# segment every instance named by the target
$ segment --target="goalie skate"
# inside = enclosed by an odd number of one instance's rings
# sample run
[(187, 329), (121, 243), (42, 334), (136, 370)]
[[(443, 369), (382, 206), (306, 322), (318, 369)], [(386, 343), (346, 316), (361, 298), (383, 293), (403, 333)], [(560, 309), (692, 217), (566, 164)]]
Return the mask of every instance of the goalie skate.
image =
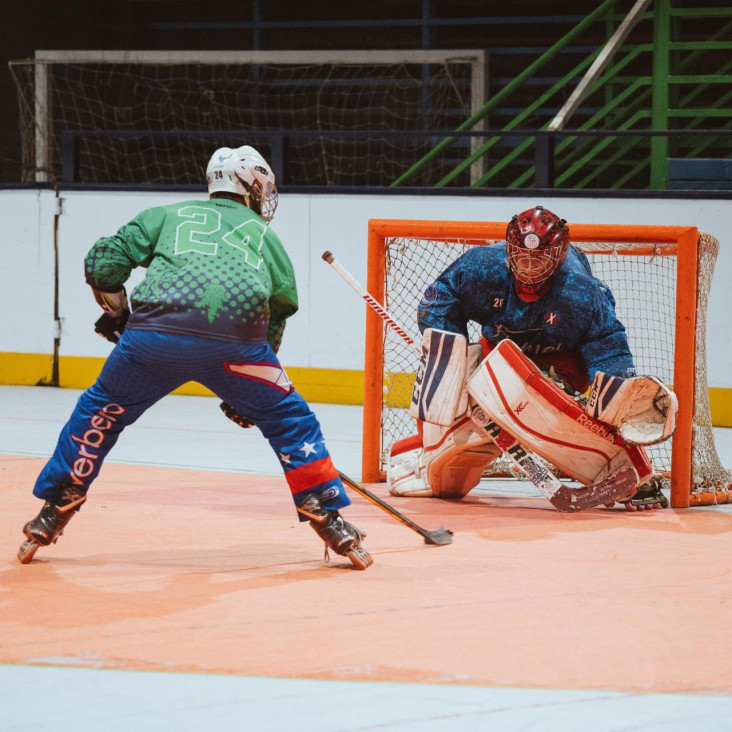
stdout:
[(296, 510), (308, 519), (312, 527), (325, 543), (325, 562), (329, 560), (328, 550), (331, 549), (340, 555), (347, 557), (358, 570), (365, 570), (373, 563), (373, 559), (363, 546), (362, 541), (366, 535), (353, 525), (343, 519), (338, 511), (329, 511), (324, 508), (317, 494), (310, 494)]
[[(658, 476), (653, 476), (649, 481), (639, 486), (631, 498), (620, 498), (615, 500), (620, 503), (629, 511), (638, 511), (660, 509), (668, 508), (670, 503), (662, 491), (663, 485), (663, 479)], [(615, 503), (607, 502), (606, 507), (612, 507)]]

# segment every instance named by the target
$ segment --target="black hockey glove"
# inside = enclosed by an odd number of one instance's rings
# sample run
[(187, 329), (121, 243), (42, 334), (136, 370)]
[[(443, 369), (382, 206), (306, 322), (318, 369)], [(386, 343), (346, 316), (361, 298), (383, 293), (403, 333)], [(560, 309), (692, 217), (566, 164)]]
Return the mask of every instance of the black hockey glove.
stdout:
[(226, 417), (239, 426), (246, 429), (254, 426), (254, 423), (247, 418), (240, 414), (230, 405), (225, 402), (221, 402), (219, 406)]
[(124, 309), (121, 315), (116, 317), (111, 317), (108, 313), (104, 313), (95, 323), (94, 329), (97, 334), (109, 341), (113, 343), (117, 343), (123, 332), (130, 314), (130, 310)]

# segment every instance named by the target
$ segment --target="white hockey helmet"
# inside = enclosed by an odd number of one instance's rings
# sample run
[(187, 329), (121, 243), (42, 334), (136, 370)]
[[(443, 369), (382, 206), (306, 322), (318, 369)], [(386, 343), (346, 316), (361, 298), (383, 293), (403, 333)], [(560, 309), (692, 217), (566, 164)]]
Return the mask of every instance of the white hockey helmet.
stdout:
[(269, 165), (259, 152), (251, 146), (246, 145), (235, 149), (223, 147), (215, 151), (208, 164), (206, 174), (209, 196), (215, 193), (228, 193), (242, 196), (246, 205), (260, 215), (268, 224), (273, 217), (278, 203), (278, 194), (275, 182), (275, 177)]

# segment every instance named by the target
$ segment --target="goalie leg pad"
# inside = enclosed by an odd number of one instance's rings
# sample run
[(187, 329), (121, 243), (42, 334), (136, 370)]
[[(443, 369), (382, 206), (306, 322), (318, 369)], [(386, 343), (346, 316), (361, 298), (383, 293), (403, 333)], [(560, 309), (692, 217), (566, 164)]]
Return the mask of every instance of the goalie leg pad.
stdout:
[(422, 421), (449, 427), (467, 408), (467, 399), (464, 389), (468, 352), (467, 339), (460, 334), (428, 328), (424, 331), (422, 343), (422, 354), (416, 375), (410, 409), (411, 416)]
[(413, 447), (415, 438), (408, 438), (395, 443), (390, 458), (388, 473), (389, 488), (392, 495), (405, 496), (431, 496), (443, 498), (460, 499), (477, 486), (484, 471), (502, 453), (491, 438), (477, 428), (469, 417), (457, 420), (450, 428), (427, 423), (423, 425), (422, 447)]
[(387, 483), (391, 494), (396, 496), (429, 497), (433, 495), (432, 490), (425, 480), (420, 468), (420, 461), (423, 454), (422, 439), (418, 434), (398, 441), (392, 446), (387, 467)]
[(589, 417), (576, 402), (547, 379), (513, 342), (504, 339), (485, 359), (468, 381), (468, 390), (482, 410), (523, 445), (558, 467), (562, 472), (587, 486), (603, 480), (627, 468), (633, 468), (642, 480), (652, 473), (646, 454), (639, 448), (628, 448), (615, 430)]
[(655, 377), (643, 376), (625, 379), (598, 372), (594, 376), (590, 395), (586, 408), (587, 414), (604, 423), (616, 428), (626, 443), (637, 445), (653, 445), (668, 439), (674, 433), (678, 408), (677, 396)]

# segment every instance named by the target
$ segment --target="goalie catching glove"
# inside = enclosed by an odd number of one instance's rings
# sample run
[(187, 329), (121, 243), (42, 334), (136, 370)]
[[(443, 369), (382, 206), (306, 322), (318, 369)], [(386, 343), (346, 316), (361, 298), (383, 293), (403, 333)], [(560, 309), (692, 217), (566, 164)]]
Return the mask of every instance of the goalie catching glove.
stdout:
[(658, 379), (648, 376), (631, 377), (626, 379), (597, 372), (594, 377), (588, 402), (585, 410), (588, 415), (599, 421), (616, 428), (625, 442), (632, 445), (653, 445), (668, 439), (674, 432), (678, 407), (677, 396)]

